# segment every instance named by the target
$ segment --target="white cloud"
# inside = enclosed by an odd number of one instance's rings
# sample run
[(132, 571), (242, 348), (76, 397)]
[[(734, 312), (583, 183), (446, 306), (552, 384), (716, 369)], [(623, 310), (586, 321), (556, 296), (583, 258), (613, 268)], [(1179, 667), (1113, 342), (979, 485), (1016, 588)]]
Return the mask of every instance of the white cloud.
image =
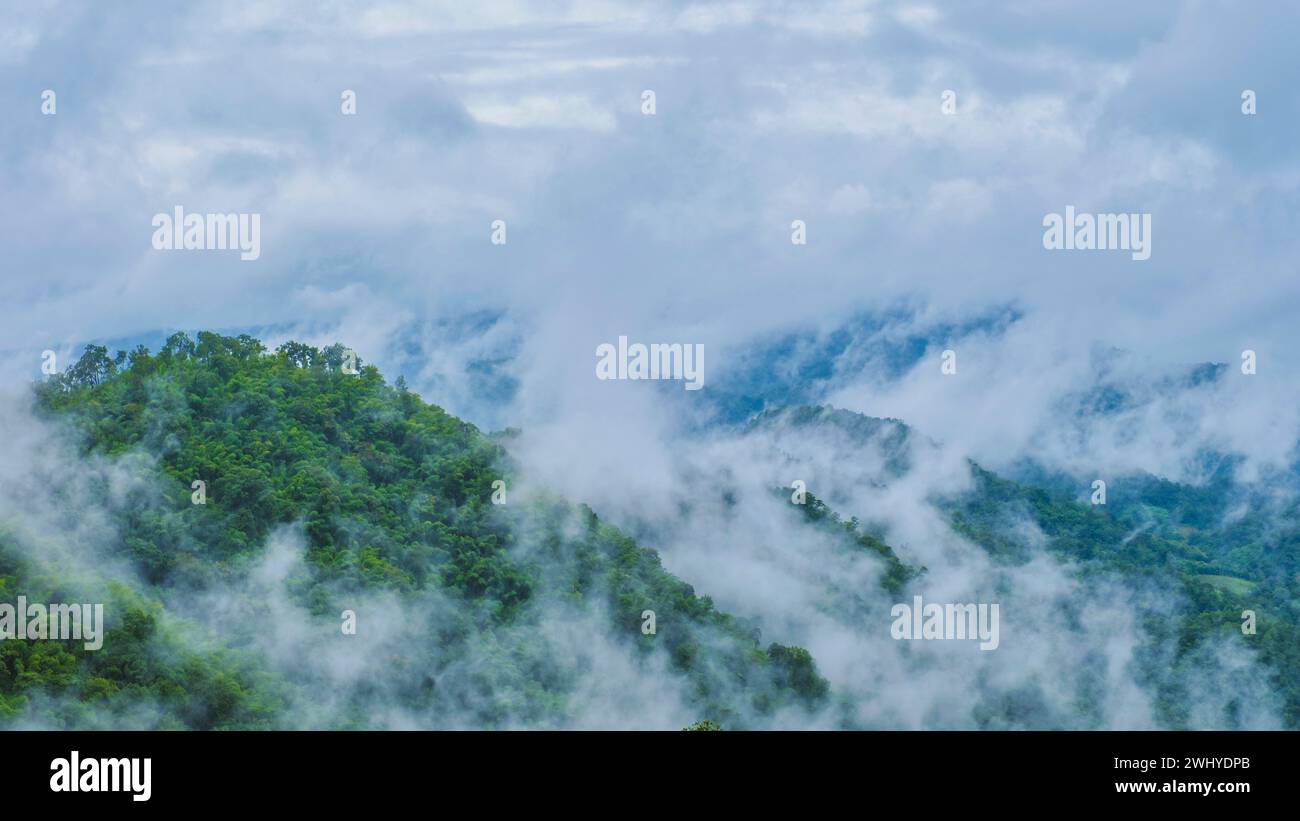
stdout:
[(597, 105), (586, 97), (574, 95), (552, 96), (531, 95), (516, 99), (507, 99), (499, 97), (472, 98), (467, 101), (466, 106), (471, 115), (478, 121), (486, 124), (511, 128), (579, 129), (603, 132), (613, 131), (617, 125), (612, 112)]

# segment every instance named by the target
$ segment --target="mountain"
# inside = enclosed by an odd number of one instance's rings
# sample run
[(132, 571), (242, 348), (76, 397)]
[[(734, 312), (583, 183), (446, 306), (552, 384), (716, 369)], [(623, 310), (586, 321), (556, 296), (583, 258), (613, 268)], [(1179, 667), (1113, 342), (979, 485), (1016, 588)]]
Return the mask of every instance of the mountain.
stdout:
[[(605, 723), (575, 701), (604, 663), (619, 666), (620, 675), (673, 678), (672, 693), (696, 717), (740, 728), (781, 713), (815, 710), (827, 688), (805, 650), (761, 641), (757, 629), (722, 612), (662, 568), (657, 556), (601, 521), (593, 511), (544, 492), (515, 491), (515, 467), (499, 444), (364, 366), (344, 373), (345, 350), (289, 343), (269, 354), (256, 339), (199, 333), (196, 341), (177, 333), (154, 355), (144, 348), (114, 358), (93, 345), (69, 371), (37, 387), (36, 408), (73, 441), (90, 480), (56, 483), (47, 499), (65, 517), (103, 517), (94, 540), (62, 545), (79, 565), (103, 565), (117, 572), (59, 575), (42, 543), (79, 534), (40, 532), (9, 515), (0, 531), (0, 591), (51, 601), (99, 595), (106, 603), (108, 630), (101, 651), (55, 642), (0, 642), (0, 663), (11, 673), (0, 684), (0, 715), (56, 726), (158, 725), (200, 728), (310, 726), (567, 726)], [(344, 669), (354, 657), (385, 665), (380, 676), (361, 676)], [(258, 641), (296, 618), (294, 641)], [(357, 635), (342, 632), (341, 613), (355, 611)], [(648, 610), (654, 610), (655, 633), (642, 632)], [(506, 504), (491, 503), (500, 487)]]
[(731, 424), (742, 423), (756, 413), (820, 401), (837, 377), (847, 373), (876, 373), (888, 382), (900, 378), (932, 352), (973, 336), (1003, 334), (1023, 316), (1014, 305), (1000, 305), (962, 321), (935, 319), (923, 316), (911, 305), (878, 312), (856, 312), (824, 329), (808, 328), (759, 336), (736, 353), (726, 372), (711, 387), (709, 393), (717, 419)]
[[(600, 511), (533, 481), (509, 452), (514, 434), (488, 436), (382, 376), (338, 344), (322, 349), (290, 342), (269, 353), (257, 339), (202, 333), (114, 356), (94, 345), (66, 372), (38, 385), (24, 406), (6, 412), (9, 457), (0, 478), (0, 600), (103, 602), (108, 629), (100, 650), (72, 642), (0, 641), (0, 723), (12, 727), (248, 728), (361, 727), (930, 727), (1047, 728), (1263, 726), (1300, 724), (1300, 534), (1293, 507), (1230, 509), (1242, 496), (1222, 483), (1200, 488), (1137, 475), (1113, 483), (1107, 505), (1094, 505), (1068, 475), (1011, 480), (951, 454), (905, 424), (826, 407), (774, 407), (709, 438), (685, 467), (668, 515)], [(1001, 602), (1005, 618), (998, 652), (890, 638), (891, 608), (916, 596)], [(808, 492), (793, 504), (789, 481), (803, 476)], [(1243, 610), (1258, 614), (1258, 632), (1242, 633)]]
[[(1267, 481), (1260, 487), (1233, 482), (1230, 470), (1220, 469), (1203, 485), (1186, 485), (1142, 473), (1111, 478), (1104, 503), (1091, 504), (1091, 479), (1038, 471), (1038, 483), (1008, 479), (962, 457), (957, 462), (943, 446), (895, 419), (879, 419), (829, 407), (793, 407), (763, 412), (736, 430), (733, 447), (708, 453), (712, 461), (775, 475), (806, 477), (825, 497), (817, 503), (851, 516), (854, 526), (880, 540), (910, 573), (889, 588), (901, 602), (939, 590), (981, 591), (981, 600), (1002, 601), (1005, 636), (1015, 631), (1026, 646), (1042, 642), (1041, 655), (988, 667), (1000, 677), (1016, 666), (1075, 664), (1073, 675), (1053, 672), (1054, 682), (1027, 672), (1018, 686), (981, 687), (977, 726), (1098, 728), (1117, 725), (1175, 727), (1296, 726), (1300, 705), (1296, 648), (1300, 646), (1300, 523), (1296, 502)], [(1127, 682), (1141, 691), (1144, 719), (1105, 702)], [(860, 632), (869, 622), (870, 607), (832, 614), (847, 631)], [(929, 679), (949, 660), (937, 655), (899, 678)], [(1070, 693), (1045, 710), (1043, 694), (1062, 688)], [(966, 661), (962, 674), (978, 679), (982, 665)], [(814, 655), (828, 661), (813, 638)], [(881, 647), (871, 647), (879, 666)]]
[[(1089, 504), (1090, 482), (1058, 472), (1026, 470), (1038, 483), (1009, 480), (971, 461), (972, 486), (964, 492), (941, 495), (932, 500), (954, 528), (1000, 562), (1014, 566), (1032, 561), (1033, 550), (1007, 522), (1028, 520), (1043, 539), (1037, 547), (1077, 566), (1079, 575), (1112, 574), (1130, 587), (1154, 586), (1171, 593), (1172, 611), (1147, 614), (1151, 648), (1163, 641), (1177, 649), (1167, 660), (1173, 668), (1153, 664), (1147, 680), (1158, 693), (1157, 710), (1164, 726), (1187, 727), (1186, 695), (1169, 670), (1202, 663), (1205, 640), (1218, 637), (1251, 648), (1263, 662), (1285, 726), (1300, 727), (1300, 502), (1273, 499), (1275, 487), (1245, 487), (1231, 481), (1231, 461), (1219, 458), (1204, 485), (1192, 486), (1141, 473), (1111, 479), (1105, 504)], [(893, 481), (909, 470), (906, 444), (922, 438), (899, 420), (881, 420), (830, 408), (797, 408), (759, 417), (752, 425), (775, 419), (787, 420), (789, 428), (826, 427), (847, 438), (837, 445), (850, 452), (878, 446)], [(1257, 632), (1248, 636), (1240, 630), (1247, 609), (1257, 616)], [(1215, 377), (1219, 370), (1208, 366), (1191, 370), (1191, 381)]]

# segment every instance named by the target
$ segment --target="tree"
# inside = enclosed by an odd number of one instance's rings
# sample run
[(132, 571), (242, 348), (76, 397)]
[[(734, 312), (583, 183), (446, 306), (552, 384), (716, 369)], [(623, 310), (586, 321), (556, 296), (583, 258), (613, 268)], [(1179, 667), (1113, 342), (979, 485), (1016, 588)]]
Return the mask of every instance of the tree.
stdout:
[(113, 360), (109, 358), (106, 346), (87, 345), (82, 356), (67, 372), (65, 376), (67, 383), (72, 386), (93, 386), (98, 385), (110, 378), (117, 370)]
[(687, 727), (683, 728), (683, 731), (722, 731), (723, 727), (719, 724), (708, 719), (704, 719), (696, 722)]

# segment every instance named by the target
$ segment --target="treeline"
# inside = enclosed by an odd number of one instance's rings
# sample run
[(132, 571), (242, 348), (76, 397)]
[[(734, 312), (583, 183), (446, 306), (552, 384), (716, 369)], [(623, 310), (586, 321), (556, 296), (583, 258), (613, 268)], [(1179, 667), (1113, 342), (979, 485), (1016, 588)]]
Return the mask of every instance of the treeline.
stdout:
[[(725, 614), (662, 568), (658, 556), (602, 522), (588, 509), (549, 495), (495, 506), (493, 490), (513, 488), (516, 468), (500, 444), (409, 391), (400, 378), (393, 386), (341, 344), (320, 349), (292, 341), (269, 353), (256, 338), (174, 334), (156, 354), (141, 346), (128, 353), (91, 345), (68, 371), (35, 386), (38, 413), (69, 427), (85, 459), (147, 453), (155, 466), (149, 482), (117, 508), (106, 553), (129, 562), (150, 587), (121, 592), (131, 603), (113, 607), (103, 651), (82, 652), (57, 642), (0, 643), (0, 714), (19, 716), (29, 697), (73, 706), (43, 713), (46, 721), (85, 727), (89, 711), (129, 725), (141, 704), (163, 715), (162, 725), (201, 728), (275, 727), (293, 722), (280, 708), (302, 683), (291, 674), (270, 675), (245, 653), (217, 646), (201, 652), (192, 642), (200, 632), (167, 614), (168, 597), (238, 582), (278, 526), (297, 525), (304, 535), (307, 576), (293, 581), (293, 600), (323, 622), (335, 621), (357, 591), (388, 591), (413, 602), (435, 592), (458, 603), (452, 621), (433, 626), (432, 646), (412, 646), (403, 666), (422, 670), (400, 694), (404, 706), (438, 727), (442, 711), (474, 710), (480, 726), (563, 726), (575, 671), (539, 670), (539, 648), (519, 639), (554, 608), (602, 614), (608, 637), (647, 659), (662, 657), (704, 719), (737, 728), (780, 709), (818, 711), (829, 689), (806, 650), (762, 641), (757, 628)], [(0, 539), (0, 590), (33, 589), (41, 571), (23, 558), (34, 547)], [(440, 674), (491, 653), (490, 669), (472, 681), (477, 703), (468, 707), (436, 687)], [(367, 726), (366, 700), (360, 694), (338, 726)], [(659, 630), (643, 632), (645, 610), (654, 611)], [(74, 517), (83, 501), (55, 498)]]

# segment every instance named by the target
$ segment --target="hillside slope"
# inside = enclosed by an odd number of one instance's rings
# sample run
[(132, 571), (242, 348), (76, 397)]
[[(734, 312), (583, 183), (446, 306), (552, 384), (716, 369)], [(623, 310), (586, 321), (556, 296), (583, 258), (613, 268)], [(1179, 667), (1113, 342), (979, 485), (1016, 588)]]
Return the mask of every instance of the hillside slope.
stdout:
[[(657, 556), (600, 521), (592, 511), (540, 491), (516, 493), (514, 469), (501, 445), (366, 367), (345, 374), (342, 346), (319, 350), (292, 342), (269, 354), (255, 339), (200, 333), (196, 342), (178, 333), (155, 356), (143, 348), (112, 358), (94, 346), (68, 372), (37, 387), (38, 412), (64, 426), (86, 464), (131, 474), (131, 481), (113, 490), (98, 544), (85, 546), (84, 558), (129, 572), (89, 574), (77, 593), (119, 595), (107, 606), (110, 629), (101, 652), (62, 642), (0, 643), (0, 716), (59, 726), (155, 724), (201, 728), (304, 726), (604, 726), (620, 713), (593, 714), (580, 695), (603, 666), (618, 668), (628, 690), (660, 690), (659, 678), (687, 712), (637, 722), (639, 726), (666, 725), (683, 715), (737, 727), (820, 709), (827, 688), (805, 650), (770, 643), (662, 569)], [(50, 597), (72, 594), (73, 576), (46, 561), (40, 534), (10, 519), (0, 531), (0, 591)], [(51, 500), (69, 516), (87, 516), (79, 487), (54, 487)], [(339, 674), (351, 658), (388, 665), (381, 675)], [(356, 636), (343, 633), (344, 610), (356, 613)], [(281, 635), (286, 619), (301, 633), (289, 642)], [(654, 610), (655, 632), (643, 631), (646, 610)]]
[[(1295, 587), (1297, 528), (1260, 510), (1225, 520), (1226, 493), (1137, 476), (1114, 482), (1109, 506), (1089, 506), (1058, 479), (1038, 487), (959, 462), (965, 489), (920, 498), (940, 447), (901, 423), (818, 406), (768, 410), (740, 426), (737, 441), (701, 458), (722, 474), (697, 470), (677, 501), (678, 520), (633, 524), (641, 544), (588, 508), (530, 482), (507, 452), (511, 435), (487, 436), (364, 366), (351, 368), (346, 349), (288, 343), (269, 353), (256, 339), (200, 333), (195, 340), (177, 333), (155, 354), (142, 347), (113, 357), (94, 345), (67, 372), (35, 387), (32, 424), (13, 419), (6, 470), (0, 472), (0, 601), (103, 601), (109, 630), (101, 650), (55, 641), (0, 641), (0, 723), (13, 727), (299, 728), (304, 727), (685, 727), (886, 727), (1087, 728), (1134, 720), (1107, 690), (1132, 680), (1150, 694), (1152, 721), (1167, 728), (1254, 725), (1274, 711), (1289, 728), (1300, 724), (1300, 592)], [(1005, 603), (1004, 653), (966, 655), (956, 646), (905, 647), (889, 637), (890, 604), (965, 585)], [(881, 500), (903, 501), (893, 487), (906, 486), (906, 506), (936, 517), (937, 579), (913, 546), (891, 544)], [(812, 451), (851, 462), (856, 472), (794, 506), (783, 474)], [(793, 597), (764, 611), (764, 592), (718, 574), (745, 573), (777, 556), (808, 575), (801, 581), (770, 567)], [(729, 614), (665, 569), (653, 545), (662, 538), (695, 556), (685, 575), (713, 591), (726, 588)], [(1117, 612), (1134, 622), (1130, 655), (1117, 667), (1106, 621)], [(796, 642), (830, 652), (830, 673), (806, 650), (762, 638), (759, 625), (778, 640), (798, 621)], [(1233, 693), (1258, 657), (1269, 680)], [(761, 493), (747, 498), (731, 469), (742, 463)], [(1258, 611), (1258, 634), (1239, 630), (1243, 609)], [(929, 691), (929, 708), (908, 706), (912, 691)], [(737, 538), (755, 549), (736, 557)], [(798, 589), (814, 607), (800, 611)]]

